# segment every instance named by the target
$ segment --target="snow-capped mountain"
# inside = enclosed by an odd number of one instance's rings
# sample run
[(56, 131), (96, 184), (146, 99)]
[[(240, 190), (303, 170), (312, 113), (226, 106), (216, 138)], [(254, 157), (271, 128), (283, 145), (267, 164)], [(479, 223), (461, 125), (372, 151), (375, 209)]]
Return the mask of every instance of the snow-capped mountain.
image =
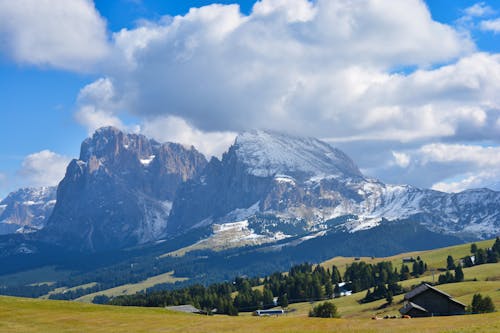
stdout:
[(181, 145), (173, 143), (160, 144), (141, 135), (123, 133), (114, 127), (105, 127), (96, 131), (93, 136), (82, 143), (80, 157), (69, 164), (64, 178), (59, 185), (57, 192), (57, 202), (43, 232), (43, 237), (51, 242), (62, 243), (77, 249), (95, 251), (132, 245), (153, 241), (165, 235), (169, 213), (178, 185), (196, 175), (207, 163), (204, 157), (194, 147), (186, 148)]
[(155, 241), (163, 237), (174, 238), (199, 228), (206, 236), (206, 229), (213, 231), (207, 238), (197, 239), (190, 249), (218, 249), (278, 242), (296, 244), (334, 232), (354, 232), (370, 229), (386, 221), (402, 221), (416, 223), (435, 233), (457, 236), (463, 239), (479, 239), (497, 235), (500, 230), (500, 193), (486, 189), (480, 189), (451, 194), (404, 185), (389, 185), (364, 176), (355, 164), (345, 153), (317, 139), (299, 137), (268, 131), (251, 131), (240, 134), (221, 160), (213, 157), (209, 162), (193, 147), (188, 148), (174, 143), (159, 143), (137, 134), (127, 134), (111, 126), (100, 129), (82, 143), (80, 157), (69, 164), (65, 177), (58, 186), (56, 203), (53, 189), (23, 190), (11, 195), (0, 204), (1, 232), (5, 233), (45, 228), (33, 238), (61, 245), (77, 250), (96, 251), (121, 248)]
[(214, 233), (228, 223), (245, 222), (241, 235), (255, 234), (254, 239), (272, 239), (278, 231), (286, 238), (314, 233), (321, 237), (320, 231), (332, 229), (353, 232), (373, 228), (385, 220), (409, 220), (422, 224), (431, 231), (475, 239), (494, 236), (500, 232), (500, 193), (486, 189), (480, 189), (451, 194), (404, 185), (389, 185), (363, 176), (352, 160), (344, 153), (317, 139), (298, 137), (266, 131), (250, 131), (238, 136), (234, 144), (220, 160), (213, 158), (199, 176), (181, 186), (172, 207), (168, 229), (173, 234), (202, 226), (213, 225)]
[(56, 187), (42, 187), (38, 188), (23, 188), (11, 193), (4, 199), (0, 203), (0, 234), (21, 233), (29, 233), (39, 230), (43, 228), (47, 219), (51, 213), (56, 202)]

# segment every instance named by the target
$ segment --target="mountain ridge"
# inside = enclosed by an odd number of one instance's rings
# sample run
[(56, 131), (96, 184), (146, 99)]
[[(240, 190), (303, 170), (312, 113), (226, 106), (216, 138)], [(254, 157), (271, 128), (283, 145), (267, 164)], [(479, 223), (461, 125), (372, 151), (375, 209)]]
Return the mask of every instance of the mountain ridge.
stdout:
[[(80, 157), (70, 162), (65, 177), (59, 185), (54, 210), (41, 234), (46, 241), (65, 244), (86, 251), (98, 251), (152, 242), (166, 237), (173, 238), (199, 228), (210, 228), (214, 237), (221, 237), (221, 230), (240, 230), (226, 241), (235, 247), (251, 244), (263, 244), (296, 237), (322, 237), (329, 231), (357, 232), (378, 226), (384, 220), (394, 221), (403, 220), (420, 224), (431, 231), (455, 236), (467, 240), (496, 236), (500, 227), (500, 192), (487, 189), (475, 189), (457, 193), (447, 193), (405, 185), (392, 185), (364, 176), (347, 154), (318, 139), (260, 130), (254, 130), (241, 133), (221, 159), (213, 157), (209, 162), (195, 148), (173, 143), (160, 143), (139, 134), (128, 134), (112, 127), (103, 127), (82, 142)], [(241, 242), (243, 236), (249, 243)]]

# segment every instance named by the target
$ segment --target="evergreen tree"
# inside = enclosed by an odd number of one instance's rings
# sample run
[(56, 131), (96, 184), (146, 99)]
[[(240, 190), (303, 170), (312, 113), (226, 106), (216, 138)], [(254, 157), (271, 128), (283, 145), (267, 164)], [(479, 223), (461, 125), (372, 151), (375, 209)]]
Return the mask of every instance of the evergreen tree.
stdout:
[(470, 251), (473, 255), (474, 254), (477, 252), (478, 248), (476, 243), (472, 243), (470, 247)]
[(479, 265), (483, 264), (487, 262), (487, 258), (486, 251), (483, 249), (478, 249), (476, 253), (475, 260), (475, 265)]
[(448, 255), (447, 260), (447, 269), (450, 270), (455, 269), (455, 265), (453, 257), (450, 255)]
[(460, 282), (464, 280), (464, 274), (461, 265), (457, 265), (457, 267), (455, 269), (455, 282)]
[(278, 300), (279, 305), (283, 308), (287, 308), (289, 305), (288, 297), (287, 294), (284, 294), (280, 296)]
[(272, 307), (274, 306), (274, 302), (273, 304), (274, 299), (273, 292), (272, 294), (271, 290), (265, 287), (264, 290), (262, 300), (263, 304), (265, 308)]
[(479, 292), (478, 294), (474, 294), (472, 301), (471, 308), (472, 313), (484, 313), (493, 312), (495, 311), (495, 307), (490, 297), (488, 296), (487, 296), (483, 298), (481, 294)]
[(498, 253), (492, 249), (487, 251), (487, 262), (490, 263), (497, 263), (498, 261)]
[(327, 298), (331, 298), (333, 297), (334, 289), (332, 282), (329, 280), (327, 280), (325, 284), (325, 295)]
[(492, 250), (495, 251), (500, 257), (500, 237), (497, 236), (495, 242), (492, 247)]
[(391, 291), (388, 291), (387, 293), (386, 300), (388, 304), (392, 304), (393, 302), (393, 295)]

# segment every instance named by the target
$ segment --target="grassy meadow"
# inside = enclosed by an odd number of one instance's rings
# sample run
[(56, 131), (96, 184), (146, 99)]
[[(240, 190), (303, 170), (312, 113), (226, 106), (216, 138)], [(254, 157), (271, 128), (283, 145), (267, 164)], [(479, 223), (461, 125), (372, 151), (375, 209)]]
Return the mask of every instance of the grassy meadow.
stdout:
[(0, 297), (0, 333), (21, 332), (25, 333), (36, 332), (180, 332), (231, 332), (235, 333), (244, 332), (402, 332), (500, 332), (500, 313), (477, 315), (412, 319), (399, 319), (373, 320), (366, 318), (321, 319), (295, 315), (280, 317), (264, 317), (242, 316), (237, 317), (219, 316), (205, 316), (170, 312), (159, 308), (116, 307), (72, 302)]
[[(161, 308), (124, 307), (88, 304), (77, 302), (43, 300), (0, 296), (0, 332), (107, 332), (230, 332), (234, 333), (245, 332), (408, 332), (500, 332), (500, 312), (488, 314), (445, 317), (402, 319), (386, 319), (374, 320), (370, 318), (399, 315), (398, 309), (402, 306), (403, 295), (394, 296), (393, 304), (387, 305), (385, 299), (360, 305), (359, 300), (364, 297), (366, 291), (333, 300), (338, 309), (341, 319), (308, 318), (308, 312), (316, 303), (305, 302), (290, 305), (288, 314), (282, 317), (255, 317), (248, 313), (241, 313), (237, 318), (223, 315), (207, 316), (172, 312)], [(479, 292), (484, 296), (490, 296), (498, 310), (500, 310), (500, 263), (496, 263), (464, 268), (465, 282), (446, 284), (437, 287), (464, 304), (470, 304), (474, 294)], [(436, 270), (436, 280), (440, 269), (446, 265), (446, 256), (451, 255), (456, 259), (469, 254), (470, 243), (436, 250), (407, 253), (387, 258), (360, 258), (368, 262), (392, 261), (395, 267), (399, 267), (403, 257), (420, 256), (428, 265)], [(173, 271), (149, 279), (139, 284), (122, 286), (107, 291), (85, 296), (78, 300), (89, 302), (95, 295), (106, 294), (110, 296), (136, 292), (154, 284), (167, 281), (174, 282)], [(326, 266), (337, 265), (340, 269), (356, 259), (338, 257), (322, 264)], [(424, 281), (433, 281), (429, 272), (426, 276), (401, 282), (404, 287), (410, 287)], [(477, 242), (480, 248), (490, 247), (493, 241)], [(43, 278), (49, 281), (51, 271)]]

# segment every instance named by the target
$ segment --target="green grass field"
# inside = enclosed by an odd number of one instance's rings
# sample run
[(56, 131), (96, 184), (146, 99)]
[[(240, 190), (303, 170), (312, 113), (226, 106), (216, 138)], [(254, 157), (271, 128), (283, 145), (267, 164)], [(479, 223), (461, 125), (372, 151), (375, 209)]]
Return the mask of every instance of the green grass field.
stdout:
[[(404, 253), (388, 257), (377, 258), (379, 257), (361, 257), (359, 261), (363, 261), (367, 263), (377, 263), (383, 261), (391, 261), (394, 267), (400, 268), (402, 264), (402, 259), (406, 257), (415, 257), (420, 256), (423, 261), (427, 263), (429, 271), (427, 274), (431, 274), (431, 269), (435, 269), (435, 270), (446, 267), (446, 259), (449, 254), (454, 258), (456, 262), (461, 258), (470, 255), (470, 243), (460, 245), (430, 250)], [(347, 265), (356, 261), (354, 257), (336, 257), (320, 264), (326, 267), (336, 266), (342, 274), (344, 273)], [(490, 240), (475, 242), (479, 248), (488, 248), (492, 246), (495, 240)], [(409, 265), (411, 271), (411, 262)]]
[[(306, 316), (314, 303), (298, 303), (290, 305), (291, 312), (285, 316), (267, 318), (253, 317), (248, 312), (237, 317), (221, 316), (207, 316), (177, 313), (158, 308), (118, 307), (87, 304), (75, 302), (28, 299), (0, 296), (0, 332), (143, 332), (291, 332), (399, 332), (403, 331), (416, 332), (500, 332), (500, 311), (491, 314), (409, 319), (371, 320), (373, 316), (397, 315), (404, 295), (395, 296), (393, 305), (385, 306), (385, 299), (363, 305), (358, 302), (367, 292), (361, 292), (351, 296), (334, 299), (342, 319), (328, 319), (310, 318)], [(500, 263), (482, 265), (464, 269), (465, 282), (439, 285), (438, 288), (448, 293), (464, 304), (470, 304), (473, 294), (479, 292), (484, 296), (490, 296), (494, 302), (497, 309), (500, 309)], [(447, 254), (452, 254), (456, 259), (469, 253), (470, 244), (436, 250), (403, 254), (389, 258), (369, 258), (371, 262), (390, 260), (399, 264), (402, 257), (419, 255), (427, 262), (438, 268), (444, 266)], [(141, 284), (131, 285), (124, 291), (125, 285), (108, 293), (130, 293), (165, 280), (173, 282), (172, 272), (148, 279)], [(425, 280), (429, 281), (433, 277), (428, 275), (423, 277), (402, 282), (403, 286), (409, 287)], [(350, 263), (355, 258), (334, 258), (325, 265), (341, 262)], [(491, 246), (492, 241), (477, 244), (481, 247)], [(90, 300), (94, 295), (87, 295)]]
[(101, 291), (83, 296), (75, 300), (77, 301), (84, 302), (92, 303), (93, 298), (98, 295), (105, 295), (109, 297), (134, 294), (144, 290), (157, 284), (164, 283), (174, 283), (178, 281), (184, 281), (188, 279), (186, 278), (173, 277), (174, 271), (166, 273), (151, 277), (141, 282), (133, 284), (128, 284)]
[(180, 332), (230, 332), (234, 333), (247, 332), (407, 332), (500, 332), (500, 313), (476, 315), (414, 319), (398, 319), (378, 320), (350, 318), (330, 319), (309, 318), (302, 316), (269, 317), (269, 318), (246, 316), (233, 317), (223, 316), (206, 316), (176, 313), (158, 308), (144, 308), (103, 306), (73, 302), (0, 297), (0, 331), (5, 333), (16, 332), (30, 333), (35, 332)]

